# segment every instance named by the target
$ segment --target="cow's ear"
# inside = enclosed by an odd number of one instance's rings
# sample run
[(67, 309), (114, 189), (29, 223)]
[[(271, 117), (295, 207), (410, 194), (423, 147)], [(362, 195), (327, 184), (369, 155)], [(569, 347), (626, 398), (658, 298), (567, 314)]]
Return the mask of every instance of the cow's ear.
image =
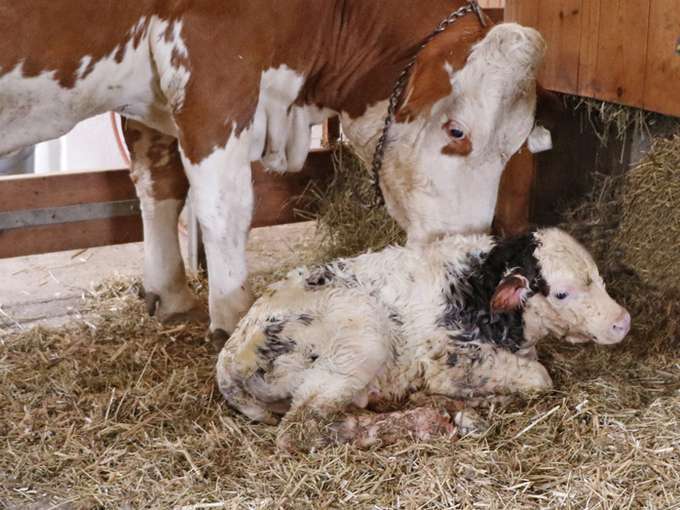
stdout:
[(516, 310), (523, 306), (531, 291), (528, 279), (522, 275), (517, 273), (513, 273), (503, 278), (496, 288), (490, 302), (490, 307), (492, 312), (508, 312)]
[(402, 104), (396, 115), (397, 122), (409, 122), (421, 115), (429, 115), (435, 103), (453, 93), (450, 73), (463, 68), (467, 60), (472, 46), (480, 37), (480, 33), (474, 30), (464, 31), (450, 30), (442, 33), (433, 40), (419, 53), (416, 63), (413, 68), (405, 91), (402, 97)]

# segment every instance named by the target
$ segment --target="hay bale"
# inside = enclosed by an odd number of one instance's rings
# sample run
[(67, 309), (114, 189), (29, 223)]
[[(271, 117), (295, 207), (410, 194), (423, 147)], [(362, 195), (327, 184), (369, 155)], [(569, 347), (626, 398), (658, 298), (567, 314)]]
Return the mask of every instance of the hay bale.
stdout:
[(680, 168), (679, 162), (680, 135), (669, 139), (661, 138), (656, 140), (646, 158), (627, 174), (616, 176), (595, 175), (593, 191), (581, 204), (566, 213), (561, 227), (575, 235), (590, 251), (596, 260), (612, 296), (628, 308), (633, 318), (633, 329), (628, 346), (641, 359), (653, 352), (674, 353), (680, 346), (680, 253)]
[(651, 150), (642, 162), (626, 175), (623, 184), (621, 206), (622, 217), (619, 230), (614, 239), (622, 254), (622, 262), (630, 266), (645, 280), (659, 287), (680, 289), (680, 134), (670, 139), (659, 139), (655, 141)]

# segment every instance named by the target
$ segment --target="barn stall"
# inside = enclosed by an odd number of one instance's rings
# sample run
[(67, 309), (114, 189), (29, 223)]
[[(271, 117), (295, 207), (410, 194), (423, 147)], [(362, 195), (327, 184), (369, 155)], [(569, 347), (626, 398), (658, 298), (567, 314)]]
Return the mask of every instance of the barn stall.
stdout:
[[(680, 142), (678, 130), (680, 61), (677, 50), (680, 9), (670, 1), (507, 1), (505, 17), (540, 29), (550, 46), (541, 80), (544, 87), (560, 94), (558, 108), (544, 121), (553, 131), (555, 150), (534, 158), (522, 152), (505, 173), (498, 216), (514, 229), (529, 223), (562, 225), (582, 239), (597, 258), (612, 294), (633, 312), (634, 330), (623, 345), (613, 348), (545, 343), (540, 353), (557, 385), (553, 392), (484, 410), (491, 427), (482, 436), (417, 443), (407, 440), (386, 448), (364, 451), (345, 446), (293, 457), (275, 450), (275, 429), (250, 423), (226, 408), (214, 385), (214, 351), (204, 340), (204, 324), (163, 325), (148, 317), (138, 297), (139, 278), (108, 280), (84, 294), (81, 318), (59, 328), (18, 331), (6, 317), (0, 368), (2, 376), (0, 480), (0, 502), (10, 508), (280, 508), (284, 507), (411, 508), (491, 507), (670, 508), (680, 499), (679, 451), (680, 385), (678, 305), (680, 226)], [(384, 213), (357, 206), (355, 191), (369, 183), (354, 170), (362, 165), (338, 139), (337, 125), (329, 124), (325, 144), (334, 147), (312, 153), (304, 173), (280, 178), (257, 170), (254, 178), (259, 197), (255, 227), (318, 217), (319, 227), (286, 258), (253, 275), (258, 290), (293, 265), (356, 253), (402, 240), (403, 235)], [(71, 174), (2, 178), (0, 188), (4, 219), (17, 222), (0, 234), (2, 257), (141, 241), (142, 232), (134, 192), (125, 169)], [(191, 284), (204, 296), (205, 282), (197, 277)], [(188, 251), (197, 260), (198, 241)], [(290, 200), (303, 193), (304, 203)], [(269, 235), (258, 229), (255, 238)]]

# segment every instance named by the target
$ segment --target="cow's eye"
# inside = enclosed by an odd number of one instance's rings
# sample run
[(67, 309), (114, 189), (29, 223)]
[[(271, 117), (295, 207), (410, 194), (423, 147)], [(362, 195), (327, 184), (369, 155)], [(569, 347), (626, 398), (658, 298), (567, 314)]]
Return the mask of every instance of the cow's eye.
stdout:
[(567, 292), (559, 292), (554, 295), (558, 300), (562, 300), (566, 299), (569, 295)]
[(463, 139), (465, 136), (465, 132), (458, 128), (451, 128), (449, 132), (450, 136), (455, 139), (458, 140)]
[(456, 121), (448, 120), (443, 126), (443, 128), (452, 139), (456, 141), (460, 141), (466, 139), (466, 129)]

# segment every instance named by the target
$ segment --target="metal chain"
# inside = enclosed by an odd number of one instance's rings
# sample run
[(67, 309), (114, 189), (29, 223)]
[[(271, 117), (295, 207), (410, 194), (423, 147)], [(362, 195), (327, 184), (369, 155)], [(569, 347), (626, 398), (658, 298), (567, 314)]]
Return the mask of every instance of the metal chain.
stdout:
[(401, 101), (408, 77), (417, 60), (418, 56), (431, 41), (459, 19), (473, 12), (477, 14), (483, 26), (485, 25), (483, 14), (476, 0), (471, 0), (466, 5), (451, 13), (448, 17), (441, 21), (434, 31), (427, 36), (412, 59), (406, 65), (401, 72), (389, 97), (387, 114), (385, 118), (382, 132), (375, 149), (371, 167), (371, 174), (373, 194), (373, 202), (367, 205), (371, 207), (380, 207), (385, 203), (380, 184), (380, 171), (382, 166), (390, 128), (394, 122), (397, 109)]

